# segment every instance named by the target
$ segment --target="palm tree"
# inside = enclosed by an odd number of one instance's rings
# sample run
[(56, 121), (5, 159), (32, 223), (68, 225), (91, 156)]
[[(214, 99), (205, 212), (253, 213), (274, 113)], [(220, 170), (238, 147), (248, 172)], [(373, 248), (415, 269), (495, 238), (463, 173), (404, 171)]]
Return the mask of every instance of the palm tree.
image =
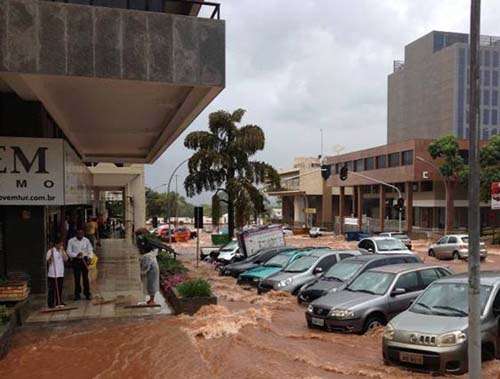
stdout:
[[(204, 191), (216, 191), (215, 197), (227, 203), (229, 236), (234, 236), (235, 220), (237, 226), (241, 227), (255, 215), (265, 212), (263, 195), (257, 186), (263, 184), (275, 188), (279, 188), (279, 175), (273, 167), (265, 162), (248, 160), (257, 152), (264, 149), (265, 141), (265, 135), (261, 128), (256, 125), (237, 126), (241, 121), (246, 110), (238, 109), (231, 113), (222, 110), (209, 114), (209, 131), (201, 131), (191, 132), (186, 138), (184, 142), (185, 147), (196, 151), (188, 161), (189, 173), (184, 183), (187, 194), (191, 197)], [(221, 191), (225, 193), (225, 200), (217, 195)]]

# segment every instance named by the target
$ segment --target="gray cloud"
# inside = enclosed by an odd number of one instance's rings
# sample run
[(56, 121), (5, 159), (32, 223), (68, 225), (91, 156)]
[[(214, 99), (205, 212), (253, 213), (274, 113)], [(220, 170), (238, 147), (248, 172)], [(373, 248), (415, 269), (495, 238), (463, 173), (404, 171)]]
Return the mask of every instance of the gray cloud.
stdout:
[[(259, 124), (266, 132), (266, 149), (256, 158), (267, 160), (278, 168), (290, 167), (294, 156), (318, 155), (320, 151), (320, 128), (324, 131), (324, 154), (332, 154), (334, 145), (343, 145), (347, 151), (379, 145), (386, 143), (386, 116), (387, 76), (392, 70), (392, 60), (404, 58), (404, 45), (432, 30), (469, 31), (469, 1), (465, 0), (378, 0), (222, 0), (222, 17), (226, 20), (227, 76), (226, 88), (165, 153), (155, 164), (147, 168), (146, 184), (154, 187), (166, 182), (173, 168), (191, 153), (182, 146), (185, 135), (191, 131), (206, 128), (208, 113), (218, 109), (232, 110), (241, 106), (248, 110), (243, 122)], [(500, 35), (500, 1), (484, 0), (483, 5), (482, 33)], [(183, 181), (186, 172), (185, 168), (179, 172), (179, 184)], [(197, 201), (205, 201), (207, 196), (200, 196)]]

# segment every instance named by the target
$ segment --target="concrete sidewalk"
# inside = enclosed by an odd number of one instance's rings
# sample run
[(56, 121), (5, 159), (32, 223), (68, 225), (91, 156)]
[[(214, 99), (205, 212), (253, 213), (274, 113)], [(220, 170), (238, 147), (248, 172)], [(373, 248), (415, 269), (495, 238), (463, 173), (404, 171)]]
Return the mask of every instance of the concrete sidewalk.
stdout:
[(97, 268), (90, 271), (90, 283), (93, 300), (89, 301), (85, 300), (73, 301), (74, 282), (72, 269), (66, 269), (63, 292), (64, 301), (68, 307), (78, 307), (74, 310), (46, 313), (40, 313), (40, 310), (46, 308), (46, 300), (43, 296), (32, 301), (34, 311), (30, 314), (25, 323), (29, 324), (106, 318), (125, 317), (137, 317), (172, 314), (161, 293), (157, 293), (155, 300), (162, 307), (152, 308), (124, 308), (124, 306), (144, 302), (146, 298), (142, 291), (142, 285), (140, 276), (139, 257), (137, 250), (134, 246), (122, 239), (102, 239), (100, 248), (96, 252), (99, 258)]

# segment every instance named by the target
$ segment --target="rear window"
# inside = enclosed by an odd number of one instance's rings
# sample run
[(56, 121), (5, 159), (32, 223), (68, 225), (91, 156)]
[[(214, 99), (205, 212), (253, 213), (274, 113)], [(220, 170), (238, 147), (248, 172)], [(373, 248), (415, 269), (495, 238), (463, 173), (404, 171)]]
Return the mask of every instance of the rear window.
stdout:
[(468, 243), (469, 241), (469, 237), (462, 237), (461, 239), (464, 243)]

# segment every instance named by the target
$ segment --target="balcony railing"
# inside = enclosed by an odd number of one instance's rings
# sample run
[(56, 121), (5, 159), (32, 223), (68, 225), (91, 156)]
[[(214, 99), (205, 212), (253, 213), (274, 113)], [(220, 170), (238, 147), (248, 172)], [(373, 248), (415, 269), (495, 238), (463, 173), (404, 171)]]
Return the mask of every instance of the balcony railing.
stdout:
[(170, 13), (175, 14), (186, 14), (186, 9), (189, 10), (195, 7), (200, 8), (204, 6), (211, 9), (209, 19), (220, 19), (220, 3), (192, 0), (44, 0), (46, 1), (66, 3), (71, 4), (97, 6), (134, 10), (135, 10)]

